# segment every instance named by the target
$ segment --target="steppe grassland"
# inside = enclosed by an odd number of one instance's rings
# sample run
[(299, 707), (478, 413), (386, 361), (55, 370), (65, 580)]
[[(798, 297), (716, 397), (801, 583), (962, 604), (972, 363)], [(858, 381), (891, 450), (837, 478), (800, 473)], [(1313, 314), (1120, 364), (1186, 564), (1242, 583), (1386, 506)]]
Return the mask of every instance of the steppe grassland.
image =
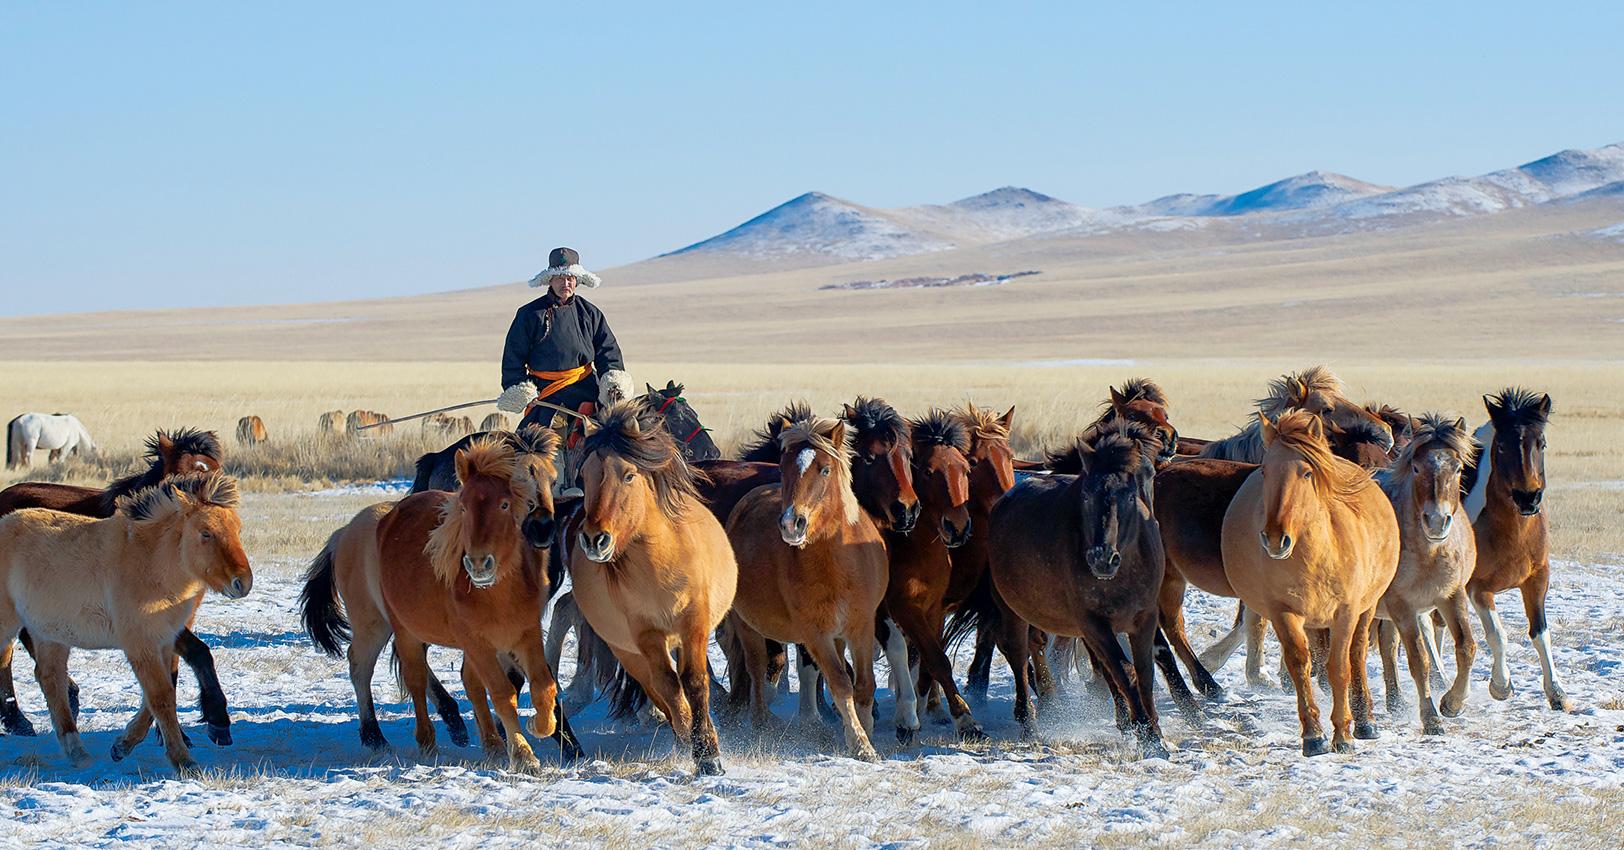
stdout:
[[(416, 423), (403, 423), (392, 437), (358, 440), (320, 438), (316, 421), (323, 410), (365, 408), (398, 415), (495, 395), (496, 369), (489, 363), (232, 362), (120, 363), (11, 363), (0, 377), (5, 419), (27, 410), (71, 412), (84, 421), (103, 449), (100, 459), (31, 472), (5, 471), (5, 484), (31, 477), (94, 483), (132, 467), (142, 441), (157, 428), (188, 425), (218, 430), (227, 443), (230, 466), (259, 491), (305, 490), (314, 485), (408, 474), (416, 455), (445, 441), (423, 434)], [(1186, 436), (1222, 437), (1242, 423), (1269, 378), (1313, 363), (1298, 361), (1224, 360), (1081, 364), (1013, 363), (962, 366), (902, 364), (871, 365), (664, 363), (637, 364), (634, 378), (661, 386), (672, 378), (688, 385), (685, 393), (726, 453), (790, 399), (804, 399), (830, 414), (860, 393), (883, 396), (908, 414), (969, 401), (1001, 411), (1015, 405), (1015, 447), (1028, 458), (1071, 437), (1106, 395), (1106, 386), (1133, 376), (1154, 377), (1172, 397), (1174, 422)], [(1486, 418), (1480, 396), (1514, 383), (1552, 393), (1555, 412), (1547, 459), (1556, 553), (1579, 559), (1624, 552), (1624, 427), (1624, 369), (1609, 361), (1366, 362), (1330, 362), (1356, 399), (1385, 401), (1413, 413), (1436, 409), (1461, 415), (1474, 427)], [(236, 419), (251, 412), (264, 418), (271, 443), (253, 450), (232, 446)], [(494, 407), (466, 410), (476, 422)]]

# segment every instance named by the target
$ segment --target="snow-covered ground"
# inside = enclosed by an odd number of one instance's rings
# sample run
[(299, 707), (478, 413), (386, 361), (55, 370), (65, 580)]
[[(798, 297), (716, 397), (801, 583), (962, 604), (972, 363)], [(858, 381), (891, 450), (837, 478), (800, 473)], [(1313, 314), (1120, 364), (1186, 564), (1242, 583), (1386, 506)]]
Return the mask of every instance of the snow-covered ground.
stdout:
[[(231, 706), (235, 746), (216, 748), (200, 733), (195, 684), (182, 672), (183, 717), (207, 776), (177, 781), (154, 740), (119, 764), (106, 756), (115, 734), (139, 703), (133, 677), (117, 652), (76, 652), (72, 669), (83, 690), (85, 740), (98, 760), (86, 769), (71, 769), (52, 736), (0, 738), (0, 847), (114, 846), (239, 847), (362, 844), (366, 846), (729, 846), (952, 847), (1059, 846), (1486, 846), (1615, 847), (1624, 804), (1624, 604), (1617, 584), (1622, 563), (1558, 564), (1551, 594), (1555, 653), (1578, 712), (1564, 715), (1546, 708), (1516, 596), (1502, 596), (1516, 694), (1506, 703), (1487, 697), (1487, 652), (1480, 651), (1468, 708), (1443, 737), (1423, 738), (1413, 712), (1385, 720), (1382, 737), (1349, 756), (1300, 757), (1294, 697), (1245, 689), (1237, 659), (1218, 675), (1229, 694), (1200, 731), (1181, 719), (1163, 695), (1161, 711), (1172, 758), (1141, 761), (1114, 728), (1107, 705), (1086, 694), (1068, 697), (1042, 720), (1042, 743), (1021, 743), (1010, 717), (1010, 678), (999, 661), (989, 704), (977, 711), (993, 739), (988, 745), (960, 746), (946, 727), (927, 724), (920, 747), (905, 750), (881, 733), (882, 761), (871, 765), (842, 757), (834, 728), (797, 726), (758, 735), (746, 723), (724, 722), (721, 729), (727, 776), (700, 779), (666, 734), (608, 723), (601, 704), (571, 719), (589, 756), (563, 767), (547, 741), (536, 748), (552, 765), (533, 778), (478, 762), (478, 749), (452, 747), (441, 729), (438, 758), (417, 757), (408, 713), (385, 669), (376, 683), (385, 732), (396, 749), (381, 758), (361, 746), (345, 665), (316, 653), (301, 634), (294, 610), (303, 563), (288, 555), (254, 553), (256, 589), (244, 601), (208, 600), (196, 629), (214, 650)], [(1232, 615), (1232, 603), (1191, 592), (1192, 635), (1203, 646)], [(25, 656), (19, 658), (19, 699), (42, 732), (50, 725)], [(349, 516), (355, 500), (306, 496), (295, 511), (321, 513), (334, 528)], [(430, 653), (442, 680), (460, 696), (452, 652)], [(777, 713), (791, 721), (795, 698), (783, 695)], [(890, 694), (883, 694), (880, 715), (889, 719)]]

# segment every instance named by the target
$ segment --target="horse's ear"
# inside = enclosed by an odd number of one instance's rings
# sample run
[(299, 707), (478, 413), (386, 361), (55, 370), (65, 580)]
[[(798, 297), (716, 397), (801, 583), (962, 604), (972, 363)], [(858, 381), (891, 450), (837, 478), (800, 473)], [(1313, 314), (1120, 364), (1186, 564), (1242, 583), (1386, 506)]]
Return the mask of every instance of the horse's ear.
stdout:
[(840, 419), (848, 421), (855, 419), (857, 412), (855, 408), (850, 404), (843, 404), (843, 410)]
[(834, 425), (830, 432), (829, 437), (830, 441), (838, 448), (844, 445), (846, 433), (846, 425), (844, 420), (836, 420)]
[(454, 465), (457, 481), (461, 484), (465, 483), (472, 475), (470, 453), (465, 449), (459, 449), (456, 453), (454, 459)]
[(1009, 429), (1011, 425), (1014, 412), (1016, 408), (1013, 404), (999, 419), (998, 422), (1005, 430)]
[(1120, 412), (1123, 406), (1127, 404), (1127, 398), (1114, 387), (1109, 387), (1110, 404)]
[(1076, 442), (1076, 453), (1079, 464), (1079, 475), (1085, 475), (1088, 473), (1095, 451), (1094, 445), (1086, 439), (1079, 438)]
[(1291, 379), (1291, 390), (1295, 399), (1300, 401), (1307, 398), (1308, 392), (1308, 386), (1298, 377), (1294, 375)]
[(646, 383), (645, 381), (646, 393), (650, 395), (654, 394), (659, 391), (651, 384)]
[[(1320, 417), (1314, 416), (1308, 417), (1306, 429), (1315, 440), (1326, 440), (1326, 427)], [(1342, 433), (1339, 428), (1336, 433)], [(1336, 427), (1333, 423), (1332, 427)]]
[[(593, 434), (600, 430), (601, 426), (597, 420), (589, 417), (583, 420), (583, 433), (588, 436)], [(556, 452), (556, 443), (555, 450)]]
[(161, 459), (167, 462), (173, 458), (176, 446), (172, 437), (166, 432), (161, 431), (157, 434), (156, 443), (156, 449)]
[(1538, 409), (1541, 414), (1548, 415), (1552, 409), (1552, 401), (1549, 394), (1542, 394)]
[(665, 389), (668, 391), (676, 390), (677, 386), (673, 380), (669, 380)]
[(1464, 433), (1467, 432), (1467, 425), (1464, 417), (1460, 417), (1454, 422), (1452, 427)]
[(776, 435), (782, 433), (793, 424), (789, 418), (782, 415), (777, 415), (772, 421), (770, 425), (770, 432)]
[(1260, 426), (1260, 430), (1264, 445), (1270, 445), (1278, 435), (1278, 431), (1274, 422), (1270, 420), (1266, 413), (1259, 411), (1257, 415)]
[(1482, 398), (1491, 420), (1498, 420), (1504, 412), (1503, 408), (1493, 396), (1485, 394)]

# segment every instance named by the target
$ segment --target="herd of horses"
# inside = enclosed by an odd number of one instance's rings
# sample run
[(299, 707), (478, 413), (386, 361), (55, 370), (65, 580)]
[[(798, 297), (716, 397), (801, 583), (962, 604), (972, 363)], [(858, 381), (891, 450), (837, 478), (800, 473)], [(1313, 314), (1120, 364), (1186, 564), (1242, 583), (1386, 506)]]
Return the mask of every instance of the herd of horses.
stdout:
[[(767, 727), (783, 723), (768, 709), (796, 647), (802, 715), (818, 718), (826, 686), (851, 756), (875, 759), (875, 654), (887, 655), (898, 741), (910, 745), (929, 714), (969, 741), (986, 737), (971, 704), (984, 705), (994, 651), (1013, 670), (1014, 716), (1028, 737), (1062, 680), (1085, 667), (1114, 700), (1118, 724), (1148, 757), (1166, 755), (1153, 693), (1159, 672), (1180, 712), (1199, 724), (1205, 700), (1223, 699), (1212, 673), (1244, 642), (1248, 681), (1263, 683), (1261, 645), (1271, 629), (1281, 644), (1282, 682), (1297, 693), (1304, 755), (1347, 751), (1378, 733), (1365, 666), (1370, 644), (1380, 648), (1389, 712), (1400, 710), (1396, 645), (1403, 644), (1425, 734), (1463, 711), (1475, 643), (1466, 609), (1475, 609), (1494, 658), (1490, 695), (1503, 700), (1512, 692), (1495, 594), (1520, 590), (1551, 707), (1571, 710), (1552, 661), (1544, 603), (1549, 580), (1543, 458), (1550, 396), (1513, 387), (1484, 398), (1490, 421), (1473, 433), (1463, 419), (1353, 403), (1330, 371), (1317, 367), (1273, 381), (1245, 429), (1220, 441), (1190, 439), (1172, 425), (1166, 393), (1146, 379), (1117, 387), (1071, 442), (1036, 461), (1017, 460), (1009, 445), (1014, 410), (932, 409), (910, 420), (880, 398), (860, 397), (828, 417), (799, 402), (772, 416), (735, 459), (722, 459), (676, 384), (603, 407), (569, 441), (536, 426), (471, 434), (421, 459), (410, 495), (368, 507), (332, 535), (311, 564), (301, 596), (302, 624), (318, 649), (347, 659), (367, 747), (386, 748), (370, 691), (377, 660), (391, 643), (423, 753), (437, 747), (431, 704), (457, 746), (469, 742), (459, 705), (426, 663), (430, 645), (462, 650), (461, 677), (483, 750), (522, 771), (540, 764), (524, 733), (555, 739), (566, 758), (580, 753), (567, 716), (606, 691), (618, 717), (642, 712), (669, 725), (705, 775), (723, 771), (712, 700)], [(142, 685), (143, 705), (112, 751), (122, 759), (156, 720), (174, 766), (194, 767), (175, 715), (173, 672), (182, 659), (197, 673), (209, 737), (228, 744), (230, 721), (208, 649), (188, 628), (207, 589), (240, 598), (253, 583), (238, 537), (235, 490), (213, 434), (185, 430), (149, 440), (150, 468), (101, 490), (28, 482), (0, 491), (0, 722), (10, 734), (34, 733), (11, 688), (12, 638), (22, 629), (63, 750), (78, 764), (87, 759), (76, 730), (77, 692), (65, 668), (69, 647), (123, 648)], [(1202, 654), (1186, 636), (1182, 604), (1189, 586), (1239, 602), (1234, 629)], [(577, 631), (578, 665), (564, 694), (553, 675), (569, 629)], [(1443, 629), (1455, 644), (1455, 679), (1439, 701)], [(973, 637), (976, 652), (960, 688), (949, 647)], [(1332, 692), (1329, 739), (1321, 721), (1316, 680)], [(726, 687), (707, 662), (713, 638), (726, 658)], [(528, 684), (534, 712), (527, 730), (518, 717), (518, 692)]]

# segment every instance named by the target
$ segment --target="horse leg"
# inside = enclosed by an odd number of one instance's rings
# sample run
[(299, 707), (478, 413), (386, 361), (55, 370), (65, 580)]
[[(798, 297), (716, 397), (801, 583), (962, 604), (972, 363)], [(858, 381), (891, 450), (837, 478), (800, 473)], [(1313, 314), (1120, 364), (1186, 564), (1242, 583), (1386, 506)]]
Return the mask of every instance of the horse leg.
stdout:
[(1468, 604), (1465, 589), (1460, 589), (1435, 611), (1435, 615), (1447, 608), (1446, 621), (1454, 643), (1456, 668), (1454, 680), (1441, 702), (1440, 709), (1445, 716), (1454, 717), (1461, 713), (1467, 697), (1471, 669), (1476, 648), (1467, 613)]
[(460, 714), (460, 708), (455, 699), (447, 690), (430, 668), (427, 677), (427, 686), (436, 711), (447, 728), (448, 735), (455, 746), (466, 746), (469, 742), (467, 727)]
[(360, 739), (363, 745), (375, 751), (389, 747), (377, 721), (372, 688), (372, 682), (378, 657), (389, 641), (393, 631), (380, 615), (364, 619), (358, 610), (352, 613), (352, 639), (346, 653), (352, 687), (356, 696), (360, 727)]
[(1155, 666), (1160, 669), (1176, 706), (1185, 720), (1193, 726), (1199, 728), (1203, 725), (1205, 720), (1203, 710), (1188, 686), (1177, 665), (1174, 654), (1164, 633), (1160, 626), (1159, 622), (1153, 627)]
[(1349, 647), (1350, 699), (1354, 722), (1353, 731), (1356, 738), (1364, 740), (1374, 740), (1380, 736), (1380, 732), (1374, 721), (1373, 709), (1374, 703), (1369, 684), (1367, 661), (1375, 608), (1362, 613), (1355, 622)]
[(1548, 562), (1543, 569), (1536, 569), (1529, 579), (1520, 586), (1532, 642), (1539, 656), (1542, 669), (1544, 691), (1551, 709), (1570, 713), (1575, 710), (1575, 703), (1566, 693), (1560, 683), (1552, 657), (1546, 613), (1546, 601), (1549, 577), (1549, 567)]
[[(1389, 599), (1388, 608), (1394, 619), (1388, 627), (1396, 630), (1403, 643), (1412, 680), (1415, 686), (1418, 702), (1418, 713), (1424, 734), (1443, 734), (1445, 730), (1434, 701), (1431, 686), (1430, 657), (1421, 646), (1424, 624), (1421, 617), (1405, 605), (1396, 605)], [(1384, 662), (1386, 650), (1384, 646)]]
[(220, 683), (212, 654), (208, 646), (189, 627), (181, 630), (174, 640), (175, 653), (192, 671), (198, 682), (200, 711), (210, 740), (220, 746), (228, 746), (232, 744), (227, 700)]
[(1511, 695), (1512, 691), (1506, 659), (1506, 649), (1503, 625), (1496, 609), (1493, 594), (1487, 590), (1469, 591), (1471, 606), (1477, 611), (1492, 657), (1492, 670), (1489, 690), (1491, 697), (1497, 700), (1507, 700)]
[(1109, 624), (1090, 616), (1082, 622), (1083, 641), (1094, 662), (1096, 673), (1108, 683), (1118, 708), (1118, 730), (1125, 732), (1134, 729), (1143, 722), (1143, 709), (1131, 667), (1131, 662)]
[[(25, 736), (33, 736), (38, 733), (27, 717), (21, 712), (16, 700), (12, 668), (16, 642), (7, 636), (0, 647), (0, 726), (6, 734)], [(24, 644), (27, 648), (31, 642), (25, 638)]]
[(566, 713), (581, 712), (594, 701), (594, 655), (588, 649), (585, 640), (585, 624), (572, 592), (563, 594), (554, 605), (553, 614), (545, 645), (545, 655), (548, 665), (555, 673), (561, 669), (563, 646), (568, 633), (572, 629), (576, 630), (577, 644), (577, 656), (576, 667), (564, 699)]
[[(1396, 668), (1398, 640), (1401, 630), (1397, 628), (1394, 621), (1383, 619), (1375, 622), (1377, 640), (1382, 667), (1385, 703), (1388, 713), (1395, 716), (1401, 714), (1406, 706), (1398, 681)], [(1397, 618), (1398, 603), (1388, 602), (1388, 612)], [(1410, 651), (1406, 645), (1406, 652)]]
[[(1354, 752), (1352, 737), (1353, 714), (1351, 702), (1352, 660), (1352, 643), (1359, 615), (1345, 612), (1331, 622), (1330, 655), (1327, 661), (1329, 687), (1332, 697), (1332, 749), (1340, 754)], [(1310, 660), (1310, 674), (1313, 664)]]
[(36, 678), (44, 695), (58, 740), (66, 756), (75, 767), (85, 767), (93, 760), (84, 747), (74, 718), (68, 704), (67, 683), (67, 665), (70, 649), (65, 645), (49, 641), (37, 641), (34, 654)]
[(854, 690), (854, 707), (866, 736), (872, 741), (873, 734), (876, 681), (874, 674), (874, 658), (875, 638), (871, 620), (865, 620), (855, 626), (848, 635)]
[(1170, 570), (1164, 578), (1158, 598), (1159, 617), (1164, 639), (1184, 665), (1194, 682), (1196, 690), (1205, 698), (1217, 702), (1223, 699), (1223, 690), (1195, 652), (1188, 639), (1183, 611), (1186, 583)]
[(722, 775), (724, 771), (720, 754), (720, 745), (710, 709), (710, 677), (707, 652), (709, 640), (705, 624), (696, 613), (689, 613), (688, 622), (682, 623), (681, 646), (678, 652), (678, 671), (682, 692), (692, 713), (692, 752), (699, 775)]
[[(465, 653), (465, 667), (471, 667), (476, 678), (483, 683), (483, 688), (489, 695), (498, 718), (506, 733), (506, 748), (510, 770), (534, 773), (540, 771), (540, 764), (524, 735), (517, 709), (517, 692), (496, 649), (478, 640), (469, 640)], [(420, 689), (414, 689), (414, 703), (420, 712), (419, 729), (427, 727), (432, 748), (433, 726), (428, 723)], [(403, 672), (407, 669), (403, 660)]]
[(967, 703), (959, 693), (953, 677), (951, 662), (947, 657), (942, 642), (940, 628), (942, 620), (940, 613), (923, 610), (916, 606), (893, 606), (890, 612), (909, 642), (919, 653), (921, 668), (927, 676), (943, 689), (958, 734), (962, 740), (983, 740), (987, 737), (975, 719)]
[(1022, 740), (1032, 741), (1037, 738), (1036, 718), (1030, 695), (1029, 685), (1024, 674), (1030, 652), (1029, 637), (1030, 628), (1026, 622), (1018, 618), (998, 594), (994, 591), (993, 595), (999, 611), (997, 645), (1014, 674), (1013, 679), (1014, 697), (1013, 718), (1021, 727)]
[(1164, 671), (1171, 667), (1173, 678), (1168, 681), (1176, 703), (1180, 702), (1180, 693), (1197, 719), (1193, 724), (1199, 726), (1200, 710), (1174, 664), (1171, 651), (1160, 637), (1158, 611), (1153, 608), (1141, 614), (1133, 632), (1129, 635), (1136, 691), (1130, 695), (1130, 705), (1137, 699), (1139, 717), (1135, 723), (1136, 734), (1143, 753), (1146, 757), (1167, 758), (1168, 752), (1163, 742), (1154, 700), (1154, 685), (1158, 659), (1165, 662)]
[(883, 646), (890, 672), (892, 689), (895, 700), (894, 718), (898, 742), (906, 746), (912, 745), (921, 726), (918, 710), (917, 693), (911, 681), (906, 641), (899, 627), (887, 618), (885, 639)]
[(142, 711), (155, 720), (162, 735), (167, 756), (171, 764), (182, 774), (190, 774), (199, 771), (198, 763), (191, 757), (176, 714), (175, 686), (171, 670), (174, 660), (171, 644), (160, 649), (126, 647), (125, 653), (142, 688), (144, 705)]
[[(1231, 629), (1215, 643), (1199, 654), (1199, 663), (1209, 671), (1216, 671), (1222, 669), (1241, 643), (1250, 639), (1245, 627), (1248, 622), (1246, 615), (1247, 610), (1245, 604), (1237, 601), (1237, 610)], [(1167, 579), (1164, 575), (1163, 593), (1167, 591)], [(1182, 612), (1182, 590), (1179, 595), (1179, 607)], [(1250, 666), (1250, 656), (1251, 644), (1248, 643), (1248, 663)], [(1256, 684), (1249, 678), (1249, 684)]]
[[(426, 697), (428, 670), (426, 655), (426, 645), (413, 636), (403, 632), (397, 632), (395, 638), (395, 652), (399, 667), (401, 680), (409, 694), (414, 709), (415, 727), (415, 738), (421, 754), (426, 757), (434, 755), (437, 750), (436, 735), (428, 710)], [(498, 695), (487, 678), (480, 676), (493, 696)]]
[[(1058, 695), (1059, 687), (1046, 651), (1035, 651), (1029, 653), (1031, 660), (1031, 669), (1035, 687), (1040, 695), (1040, 699), (1051, 700)], [(1030, 638), (1035, 641), (1040, 641), (1046, 648), (1049, 636), (1034, 629)]]
[(832, 708), (826, 707), (822, 698), (822, 684), (819, 668), (812, 660), (809, 650), (803, 645), (796, 645), (798, 692), (798, 706), (797, 717), (798, 721), (810, 725), (817, 725), (820, 714), (832, 713)]
[(1301, 616), (1288, 612), (1280, 612), (1271, 622), (1280, 641), (1287, 671), (1295, 687), (1302, 738), (1302, 751), (1305, 756), (1321, 755), (1330, 751), (1324, 736), (1320, 721), (1320, 711), (1315, 699), (1307, 639)]
[(559, 720), (561, 713), (557, 682), (545, 656), (542, 631), (539, 624), (521, 637), (518, 648), (513, 652), (516, 662), (528, 679), (534, 713), (529, 729), (532, 734), (538, 737), (557, 739), (563, 751), (579, 750), (572, 737), (564, 738)]
[[(1107, 656), (1097, 649), (1085, 637), (1083, 644), (1089, 659), (1094, 682), (1104, 688), (1113, 702), (1115, 725), (1120, 732), (1128, 732), (1133, 726), (1132, 717), (1128, 707), (1126, 693), (1121, 689), (1117, 680), (1106, 667)], [(1125, 654), (1114, 633), (1109, 636), (1121, 654)]]
[(667, 708), (667, 718), (678, 742), (685, 745), (691, 745), (693, 717), (692, 708), (683, 693), (682, 682), (672, 664), (667, 633), (654, 629), (645, 629), (634, 637), (647, 672), (651, 694), (657, 695)]
[(483, 683), (468, 660), (465, 652), (460, 672), (465, 692), (469, 700), (481, 747), (487, 759), (493, 760), (503, 752), (505, 745), (497, 730), (495, 719), (491, 712), (487, 693)]
[(973, 705), (980, 707), (985, 706), (990, 688), (990, 671), (993, 659), (992, 655), (996, 645), (996, 637), (994, 630), (984, 625), (978, 625), (976, 633), (975, 650), (967, 672), (964, 692)]
[(821, 636), (806, 647), (822, 671), (843, 724), (846, 743), (854, 758), (867, 761), (877, 761), (879, 757), (865, 732), (854, 701), (854, 684), (837, 649), (833, 636)]
[[(1260, 614), (1243, 605), (1240, 613), (1246, 646), (1245, 673), (1248, 686), (1265, 688), (1275, 686), (1263, 672), (1263, 647), (1269, 625)], [(1282, 674), (1280, 688), (1287, 688), (1292, 684), (1292, 678)], [(1282, 672), (1285, 673), (1285, 662), (1282, 660)]]

